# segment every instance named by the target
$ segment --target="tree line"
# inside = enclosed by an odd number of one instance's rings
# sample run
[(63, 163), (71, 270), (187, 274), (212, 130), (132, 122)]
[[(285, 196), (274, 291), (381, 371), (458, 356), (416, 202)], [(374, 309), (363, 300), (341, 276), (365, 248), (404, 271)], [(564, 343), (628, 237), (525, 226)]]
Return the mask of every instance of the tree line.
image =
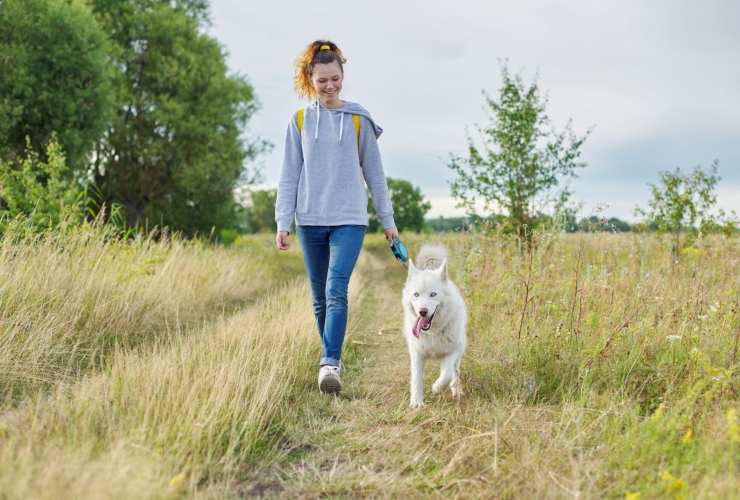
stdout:
[[(268, 146), (258, 139), (245, 137), (244, 128), (258, 107), (253, 88), (244, 76), (229, 73), (223, 47), (204, 31), (209, 22), (207, 0), (6, 0), (0, 3), (0, 144), (0, 213), (6, 221), (16, 215), (37, 216), (42, 226), (67, 215), (73, 198), (86, 215), (102, 212), (128, 226), (165, 226), (189, 235), (236, 226), (243, 215), (232, 193), (239, 183), (251, 183), (258, 174), (250, 162)], [(54, 183), (58, 200), (47, 200), (44, 207), (35, 196)]]

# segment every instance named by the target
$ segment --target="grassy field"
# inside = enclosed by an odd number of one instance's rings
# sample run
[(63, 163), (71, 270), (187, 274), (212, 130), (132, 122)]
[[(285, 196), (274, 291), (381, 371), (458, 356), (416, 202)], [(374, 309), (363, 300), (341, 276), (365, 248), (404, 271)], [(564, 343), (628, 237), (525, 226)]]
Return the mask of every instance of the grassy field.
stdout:
[[(458, 234), (439, 237), (451, 249), (450, 275), (465, 293), (470, 319), (470, 347), (461, 367), (466, 395), (459, 401), (429, 392), (436, 365), (426, 368), (426, 408), (408, 409), (408, 359), (401, 335), (400, 291), (406, 275), (377, 235), (369, 236), (350, 285), (350, 321), (344, 356), (344, 392), (338, 397), (318, 395), (315, 378), (319, 347), (297, 241), (287, 254), (273, 251), (271, 235), (243, 238), (228, 249), (179, 240), (118, 242), (93, 229), (72, 235), (0, 242), (0, 498), (181, 498), (299, 497), (698, 498), (740, 498), (740, 410), (738, 344), (740, 333), (740, 240), (705, 239), (672, 263), (668, 244), (651, 235), (538, 235), (537, 251), (523, 255), (505, 238)], [(413, 254), (423, 238), (403, 235)]]

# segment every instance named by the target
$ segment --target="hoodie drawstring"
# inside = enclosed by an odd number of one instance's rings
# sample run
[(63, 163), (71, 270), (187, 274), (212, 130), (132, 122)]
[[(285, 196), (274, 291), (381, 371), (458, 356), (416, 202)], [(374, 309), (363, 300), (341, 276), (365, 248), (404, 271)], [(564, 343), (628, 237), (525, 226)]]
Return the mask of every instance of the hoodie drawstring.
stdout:
[(343, 124), (344, 112), (341, 112), (340, 124), (339, 137), (339, 143), (341, 144), (343, 128)]
[[(320, 108), (319, 101), (317, 100), (315, 101), (316, 115), (316, 125), (314, 139), (316, 142), (318, 139), (320, 119)], [(341, 144), (342, 137), (343, 133), (343, 126), (344, 112), (341, 112), (340, 120), (339, 137), (339, 143)]]

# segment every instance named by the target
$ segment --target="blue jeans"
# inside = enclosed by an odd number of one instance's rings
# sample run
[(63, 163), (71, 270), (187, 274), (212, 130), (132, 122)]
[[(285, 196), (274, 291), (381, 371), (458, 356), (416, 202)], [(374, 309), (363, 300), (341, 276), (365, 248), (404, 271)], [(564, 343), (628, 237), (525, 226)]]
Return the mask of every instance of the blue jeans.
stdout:
[(319, 365), (328, 365), (339, 366), (348, 317), (348, 286), (350, 278), (361, 249), (367, 226), (361, 225), (317, 226), (304, 226), (296, 225), (296, 232), (303, 252), (305, 265), (312, 290), (313, 307), (319, 334), (321, 338), (323, 350)]

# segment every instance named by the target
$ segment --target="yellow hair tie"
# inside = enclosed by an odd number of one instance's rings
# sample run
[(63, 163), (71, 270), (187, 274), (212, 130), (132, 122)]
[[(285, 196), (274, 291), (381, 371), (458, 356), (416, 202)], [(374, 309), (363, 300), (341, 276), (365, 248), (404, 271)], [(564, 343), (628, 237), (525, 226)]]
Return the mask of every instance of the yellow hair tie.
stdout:
[(320, 50), (331, 50), (331, 47), (328, 45), (322, 45), (320, 48)]

